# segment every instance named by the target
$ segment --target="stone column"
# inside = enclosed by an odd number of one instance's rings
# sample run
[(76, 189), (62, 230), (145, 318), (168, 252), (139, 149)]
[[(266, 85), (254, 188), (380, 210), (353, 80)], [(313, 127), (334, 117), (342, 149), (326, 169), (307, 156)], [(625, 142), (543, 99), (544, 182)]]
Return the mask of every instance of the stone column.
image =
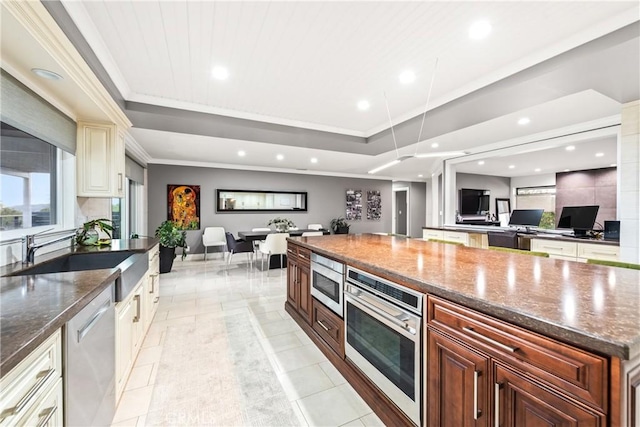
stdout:
[(623, 104), (621, 118), (621, 133), (619, 142), (618, 157), (619, 197), (618, 216), (621, 223), (620, 234), (620, 255), (621, 261), (633, 263), (640, 263), (640, 99), (629, 103)]

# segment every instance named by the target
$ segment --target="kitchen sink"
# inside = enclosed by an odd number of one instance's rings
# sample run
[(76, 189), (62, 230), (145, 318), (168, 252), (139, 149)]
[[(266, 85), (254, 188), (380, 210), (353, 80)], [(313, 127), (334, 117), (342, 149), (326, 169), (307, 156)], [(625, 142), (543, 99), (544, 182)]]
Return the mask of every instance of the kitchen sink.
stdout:
[(116, 302), (123, 300), (136, 285), (148, 270), (148, 255), (145, 253), (139, 253), (131, 251), (119, 251), (117, 252), (85, 253), (64, 255), (6, 275), (7, 276), (21, 276), (80, 271), (117, 268), (121, 269), (121, 276), (116, 279), (115, 294), (115, 298)]

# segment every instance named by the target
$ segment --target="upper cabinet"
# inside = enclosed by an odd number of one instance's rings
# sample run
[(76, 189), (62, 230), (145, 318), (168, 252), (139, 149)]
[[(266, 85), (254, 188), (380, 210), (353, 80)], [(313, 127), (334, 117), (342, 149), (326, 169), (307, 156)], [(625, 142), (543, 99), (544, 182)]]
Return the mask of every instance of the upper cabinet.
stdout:
[(124, 197), (125, 159), (125, 133), (114, 124), (83, 122), (78, 122), (78, 136), (76, 156), (77, 166), (77, 197), (114, 197), (119, 198)]

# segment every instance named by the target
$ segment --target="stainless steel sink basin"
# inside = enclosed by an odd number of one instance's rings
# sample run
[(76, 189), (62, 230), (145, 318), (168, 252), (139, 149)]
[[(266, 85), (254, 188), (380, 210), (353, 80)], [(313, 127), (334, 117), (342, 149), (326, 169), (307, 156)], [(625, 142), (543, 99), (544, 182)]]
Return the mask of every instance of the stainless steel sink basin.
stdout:
[(15, 276), (34, 275), (67, 272), (117, 268), (121, 269), (121, 276), (116, 279), (115, 290), (115, 298), (116, 302), (123, 300), (135, 286), (144, 275), (148, 269), (148, 255), (145, 253), (138, 253), (130, 251), (87, 253), (70, 254), (49, 260), (21, 270), (10, 273), (5, 276)]

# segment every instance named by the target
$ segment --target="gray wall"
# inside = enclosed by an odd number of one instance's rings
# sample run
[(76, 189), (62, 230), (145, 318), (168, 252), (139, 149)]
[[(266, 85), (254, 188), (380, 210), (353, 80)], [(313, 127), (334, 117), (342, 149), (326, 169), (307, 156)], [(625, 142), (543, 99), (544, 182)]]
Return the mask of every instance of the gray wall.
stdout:
[(605, 220), (616, 220), (617, 216), (617, 169), (614, 167), (598, 169), (577, 171), (556, 174), (556, 225), (564, 206), (600, 205), (596, 221), (603, 226)]
[[(350, 222), (350, 233), (383, 232), (391, 232), (391, 205), (392, 185), (390, 181), (266, 172), (184, 166), (148, 164), (148, 187), (149, 227), (148, 234), (152, 235), (160, 223), (167, 219), (167, 184), (200, 185), (200, 208), (201, 230), (187, 231), (187, 240), (193, 254), (205, 252), (201, 242), (203, 228), (209, 226), (222, 226), (237, 237), (238, 231), (246, 231), (252, 228), (266, 226), (269, 220), (278, 216), (290, 218), (299, 228), (305, 228), (308, 223), (322, 223), (327, 229), (331, 219), (340, 216), (345, 217), (346, 189), (361, 189), (366, 198), (366, 190), (379, 190), (382, 198), (382, 217), (380, 221), (366, 220), (366, 204), (363, 208), (363, 220)], [(252, 212), (242, 213), (234, 212), (216, 213), (215, 208), (216, 189), (304, 191), (308, 193), (308, 212), (270, 212), (260, 213)]]
[[(457, 173), (456, 178), (456, 187), (458, 191), (463, 188), (468, 189), (475, 189), (490, 190), (490, 203), (489, 207), (491, 213), (495, 213), (495, 198), (510, 198), (511, 179), (507, 177), (503, 177), (484, 175)], [(458, 203), (459, 192), (457, 192), (454, 210), (458, 210), (459, 204)]]

